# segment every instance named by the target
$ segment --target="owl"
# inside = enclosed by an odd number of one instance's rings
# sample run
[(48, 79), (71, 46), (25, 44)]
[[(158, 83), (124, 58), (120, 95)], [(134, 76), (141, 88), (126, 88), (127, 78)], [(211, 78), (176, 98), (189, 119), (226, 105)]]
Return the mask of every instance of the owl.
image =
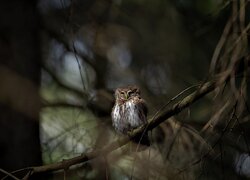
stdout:
[[(136, 86), (129, 86), (121, 88), (117, 88), (115, 92), (115, 103), (111, 114), (113, 127), (114, 127), (116, 131), (122, 134), (126, 135), (128, 131), (130, 131), (138, 127), (147, 123), (147, 107), (145, 101), (141, 98), (140, 93), (140, 89)], [(137, 136), (133, 141), (140, 144), (149, 146), (150, 144), (148, 136), (147, 132)]]

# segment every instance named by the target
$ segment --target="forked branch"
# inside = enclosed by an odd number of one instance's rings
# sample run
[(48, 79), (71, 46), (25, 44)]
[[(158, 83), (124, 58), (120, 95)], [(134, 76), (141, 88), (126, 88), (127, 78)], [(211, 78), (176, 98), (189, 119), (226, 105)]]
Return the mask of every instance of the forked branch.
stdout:
[(172, 116), (177, 114), (187, 107), (189, 106), (216, 88), (216, 83), (214, 82), (209, 82), (204, 84), (203, 84), (198, 90), (186, 97), (182, 100), (175, 104), (168, 110), (167, 110), (155, 118), (149, 121), (149, 122), (146, 126), (142, 126), (129, 133), (129, 137), (124, 137), (106, 146), (102, 149), (83, 154), (79, 156), (59, 162), (42, 166), (39, 166), (31, 167), (31, 174), (37, 173), (41, 173), (54, 171), (67, 169), (74, 165), (81, 163), (83, 163), (100, 156), (104, 156), (121, 147), (129, 142), (131, 138), (132, 138), (138, 135), (144, 131), (147, 131), (152, 129), (158, 126), (158, 125)]

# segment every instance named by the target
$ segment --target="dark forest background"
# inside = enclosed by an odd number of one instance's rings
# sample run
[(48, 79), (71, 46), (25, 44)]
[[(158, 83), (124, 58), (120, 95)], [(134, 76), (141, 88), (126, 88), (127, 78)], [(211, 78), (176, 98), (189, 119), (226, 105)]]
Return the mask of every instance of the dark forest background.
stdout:
[[(0, 179), (7, 179), (172, 179), (250, 179), (250, 152), (249, 145), (250, 141), (249, 78), (249, 50), (250, 6), (248, 0), (95, 0), (10, 0), (1, 2), (0, 9)], [(118, 87), (135, 84), (139, 86), (149, 109), (148, 121), (151, 144), (146, 150), (137, 152), (130, 150), (131, 143), (116, 133), (112, 127), (110, 115), (114, 101), (113, 92)]]

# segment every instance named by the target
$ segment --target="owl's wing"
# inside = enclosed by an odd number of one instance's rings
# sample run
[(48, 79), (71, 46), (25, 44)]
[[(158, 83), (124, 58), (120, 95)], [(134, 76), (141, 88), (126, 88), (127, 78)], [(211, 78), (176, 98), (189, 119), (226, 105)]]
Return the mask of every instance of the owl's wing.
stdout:
[(142, 112), (145, 116), (146, 118), (147, 116), (148, 110), (145, 100), (144, 100), (140, 98), (138, 98), (136, 102), (136, 103), (140, 110), (141, 108)]

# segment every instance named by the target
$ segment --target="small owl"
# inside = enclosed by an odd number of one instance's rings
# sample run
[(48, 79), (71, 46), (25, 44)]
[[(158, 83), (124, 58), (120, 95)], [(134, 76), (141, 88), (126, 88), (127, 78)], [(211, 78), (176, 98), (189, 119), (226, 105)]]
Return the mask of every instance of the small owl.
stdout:
[[(112, 115), (112, 123), (116, 131), (118, 132), (126, 135), (128, 131), (138, 127), (147, 123), (147, 109), (145, 101), (141, 98), (139, 88), (135, 86), (127, 86), (129, 87), (118, 88), (116, 89), (115, 94), (115, 104), (112, 110), (111, 117)], [(149, 146), (150, 145), (147, 131), (146, 133), (142, 134), (134, 139), (135, 142), (140, 144)]]

